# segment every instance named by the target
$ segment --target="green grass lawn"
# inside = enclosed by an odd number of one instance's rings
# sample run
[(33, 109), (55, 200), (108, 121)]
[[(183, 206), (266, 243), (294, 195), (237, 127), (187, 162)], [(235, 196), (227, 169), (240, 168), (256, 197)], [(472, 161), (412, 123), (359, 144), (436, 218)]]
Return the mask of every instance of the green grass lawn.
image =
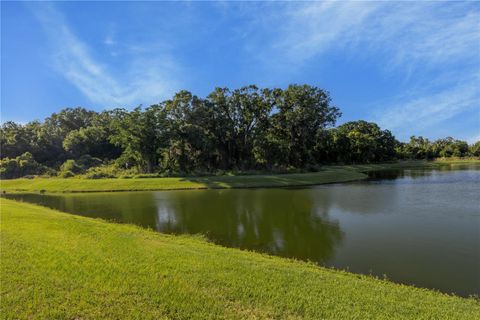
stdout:
[(8, 319), (260, 319), (268, 318), (311, 319), (480, 319), (480, 303), (475, 300), (451, 296), (428, 290), (395, 284), (387, 281), (319, 267), (312, 264), (217, 246), (198, 237), (165, 235), (130, 225), (121, 225), (67, 214), (34, 205), (1, 199), (1, 318)]
[(287, 186), (300, 186), (359, 180), (367, 178), (366, 171), (399, 168), (435, 167), (446, 165), (471, 164), (480, 164), (480, 160), (447, 160), (430, 162), (422, 161), (413, 161), (384, 164), (338, 166), (324, 166), (321, 171), (309, 173), (252, 175), (196, 177), (154, 178), (108, 179), (101, 179), (95, 180), (76, 178), (63, 179), (56, 178), (15, 179), (1, 181), (0, 190), (7, 192), (81, 192), (114, 191), (159, 190), (222, 188), (282, 187)]

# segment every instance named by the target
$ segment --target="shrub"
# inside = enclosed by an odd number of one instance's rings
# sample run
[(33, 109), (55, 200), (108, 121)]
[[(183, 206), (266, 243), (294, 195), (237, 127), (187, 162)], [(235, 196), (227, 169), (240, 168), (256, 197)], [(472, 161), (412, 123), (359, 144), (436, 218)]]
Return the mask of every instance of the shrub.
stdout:
[(127, 170), (123, 170), (119, 168), (114, 164), (109, 164), (111, 165), (105, 165), (89, 168), (86, 172), (84, 176), (85, 178), (90, 179), (110, 178), (114, 178), (119, 176), (123, 174), (128, 174)]
[(57, 175), (62, 178), (68, 178), (73, 177), (76, 175), (73, 172), (68, 170), (69, 171), (62, 171)]
[(69, 159), (70, 160), (66, 160), (61, 166), (59, 175), (62, 175), (63, 173), (70, 172), (74, 174), (82, 173), (83, 169), (81, 166), (77, 164), (75, 160)]
[(110, 173), (99, 171), (90, 171), (92, 172), (88, 172), (85, 174), (85, 178), (90, 179), (94, 179), (111, 178), (115, 178), (116, 176)]
[(86, 155), (82, 155), (76, 162), (83, 170), (86, 170), (92, 167), (96, 167), (102, 165), (103, 163), (104, 162), (100, 159), (95, 157), (93, 157), (88, 154), (84, 154)]
[(7, 158), (0, 160), (0, 179), (11, 179), (18, 178), (26, 176), (33, 176), (45, 174), (49, 175), (54, 173), (54, 171), (46, 166), (42, 165), (35, 161), (31, 153), (27, 152), (15, 158)]

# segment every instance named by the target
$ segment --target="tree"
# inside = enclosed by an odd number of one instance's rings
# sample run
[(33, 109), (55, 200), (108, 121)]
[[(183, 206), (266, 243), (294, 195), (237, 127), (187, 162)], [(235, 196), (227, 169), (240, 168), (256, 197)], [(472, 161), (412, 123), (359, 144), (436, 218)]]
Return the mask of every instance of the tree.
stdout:
[(14, 158), (26, 152), (31, 151), (32, 137), (32, 132), (28, 130), (28, 126), (24, 126), (16, 123), (12, 121), (8, 121), (3, 124), (0, 128), (0, 136), (1, 154), (1, 158)]
[(95, 126), (90, 126), (74, 130), (69, 132), (63, 141), (62, 145), (65, 150), (70, 153), (73, 157), (77, 158), (87, 154), (97, 158), (109, 159), (116, 158), (121, 154), (121, 150), (110, 142), (108, 132), (105, 127)]
[(316, 137), (319, 130), (324, 130), (330, 126), (334, 125), (337, 119), (341, 114), (338, 108), (331, 105), (331, 98), (327, 92), (319, 88), (306, 85), (291, 85), (285, 90), (274, 90), (273, 93), (276, 99), (275, 106), (277, 111), (272, 117), (272, 126), (273, 134), (278, 145), (275, 149), (279, 150), (284, 156), (279, 159), (279, 164), (301, 168), (307, 164), (315, 162), (313, 152), (316, 143), (314, 137)]
[(237, 159), (239, 166), (243, 168), (253, 167), (256, 163), (254, 156), (253, 149), (263, 137), (268, 124), (268, 117), (273, 108), (273, 102), (271, 91), (267, 89), (261, 90), (255, 86), (251, 85), (233, 91), (231, 99), (235, 116), (234, 133), (236, 143)]
[(465, 156), (468, 152), (469, 148), (467, 142), (459, 140), (455, 140), (455, 139), (451, 137), (446, 137), (448, 138), (440, 139), (436, 140), (432, 145), (433, 153), (435, 157), (461, 157)]
[(186, 90), (179, 91), (172, 98), (146, 108), (137, 107), (131, 111), (120, 109), (100, 112), (90, 111), (80, 107), (63, 109), (42, 121), (33, 121), (23, 125), (7, 121), (0, 128), (1, 159), (8, 159), (3, 165), (14, 171), (14, 175), (31, 170), (18, 170), (20, 161), (34, 160), (39, 165), (66, 172), (70, 175), (82, 173), (97, 177), (120, 175), (124, 169), (171, 174), (199, 172), (213, 172), (218, 170), (285, 169), (293, 168), (310, 170), (327, 163), (365, 163), (385, 161), (396, 159), (431, 159), (437, 157), (462, 157), (468, 155), (480, 156), (480, 141), (470, 146), (466, 142), (449, 137), (432, 142), (425, 138), (412, 136), (407, 144), (396, 140), (390, 131), (381, 129), (377, 124), (364, 121), (351, 121), (334, 128), (336, 121), (341, 114), (338, 108), (332, 105), (329, 92), (313, 86), (295, 84), (283, 89), (278, 88), (268, 89), (251, 85), (231, 90), (227, 88), (216, 88), (205, 98), (198, 97)]
[(336, 147), (334, 137), (335, 139), (335, 129), (331, 129), (327, 130), (318, 130), (315, 137), (314, 156), (318, 164), (331, 163), (337, 162), (337, 158)]
[(25, 151), (25, 153), (15, 158), (5, 158), (0, 161), (0, 179), (10, 179), (23, 177), (28, 175), (32, 175), (51, 174), (52, 170), (42, 165), (35, 161), (31, 153)]
[(381, 130), (377, 124), (360, 120), (345, 123), (334, 130), (334, 136), (333, 140), (337, 150), (337, 157), (338, 161), (349, 163), (366, 163), (390, 160), (395, 157), (395, 150), (396, 142), (390, 131), (386, 130)]
[(122, 148), (122, 153), (120, 160), (125, 167), (136, 166), (142, 171), (149, 173), (153, 172), (154, 168), (158, 164), (162, 148), (167, 145), (166, 118), (166, 114), (163, 108), (159, 105), (152, 105), (143, 112), (140, 107), (135, 108), (133, 111), (129, 112), (123, 109), (117, 109), (112, 112), (113, 117), (111, 125), (113, 133), (110, 137), (110, 142)]
[(430, 159), (434, 157), (434, 153), (433, 151), (431, 142), (427, 139), (421, 136), (417, 137), (415, 136), (411, 136), (410, 141), (405, 146), (405, 153), (412, 159)]
[(469, 151), (471, 155), (476, 157), (480, 157), (480, 140), (474, 143), (470, 146), (469, 147)]
[(166, 113), (168, 124), (168, 128), (169, 146), (165, 149), (163, 158), (164, 162), (163, 167), (170, 171), (179, 172), (190, 172), (194, 170), (213, 169), (211, 165), (216, 163), (214, 147), (214, 136), (210, 129), (211, 113), (207, 106), (206, 101), (197, 97), (186, 91), (180, 91), (170, 100), (165, 101), (162, 105)]

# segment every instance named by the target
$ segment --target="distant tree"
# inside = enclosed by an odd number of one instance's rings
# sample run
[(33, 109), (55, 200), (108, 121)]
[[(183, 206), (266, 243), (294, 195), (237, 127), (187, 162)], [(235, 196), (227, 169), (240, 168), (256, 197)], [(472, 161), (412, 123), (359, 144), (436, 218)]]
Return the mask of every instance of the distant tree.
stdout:
[(337, 148), (335, 144), (335, 129), (328, 130), (318, 130), (317, 135), (316, 133), (315, 139), (314, 156), (318, 164), (332, 163), (337, 162), (338, 155), (337, 152)]
[(32, 147), (32, 132), (28, 130), (27, 126), (24, 126), (11, 121), (3, 123), (0, 129), (0, 136), (1, 154), (1, 158), (14, 158), (26, 152), (31, 151)]
[(435, 157), (461, 157), (465, 156), (468, 152), (469, 148), (467, 142), (459, 140), (455, 140), (455, 139), (451, 137), (446, 137), (448, 138), (440, 139), (436, 140), (432, 145), (432, 149)]
[(431, 159), (437, 157), (461, 157), (469, 155), (480, 156), (480, 141), (469, 146), (466, 142), (449, 137), (432, 142), (424, 137), (412, 136), (409, 142), (403, 143), (396, 140), (390, 131), (381, 129), (377, 124), (364, 121), (353, 121), (334, 127), (341, 114), (338, 108), (332, 105), (329, 92), (313, 86), (295, 84), (283, 89), (278, 88), (268, 89), (251, 85), (231, 90), (227, 88), (216, 88), (205, 98), (200, 98), (185, 90), (177, 92), (172, 98), (146, 108), (138, 107), (132, 110), (118, 109), (100, 112), (90, 111), (80, 107), (63, 109), (42, 121), (34, 121), (24, 124), (6, 122), (0, 126), (0, 158), (3, 162), (3, 178), (34, 172), (47, 172), (48, 167), (58, 171), (65, 177), (80, 174), (96, 178), (117, 176), (127, 169), (131, 172), (162, 172), (166, 174), (178, 174), (224, 170), (275, 170), (291, 169), (314, 170), (320, 165), (330, 163), (367, 163), (401, 159)]
[(337, 159), (342, 162), (351, 163), (366, 163), (390, 160), (394, 158), (396, 154), (395, 150), (396, 142), (390, 131), (386, 130), (381, 130), (377, 124), (361, 120), (357, 121), (348, 122), (338, 127), (334, 131), (334, 136), (333, 140), (337, 150)]
[(337, 119), (341, 114), (338, 108), (331, 105), (331, 98), (327, 92), (319, 88), (306, 85), (290, 85), (286, 90), (274, 92), (276, 100), (275, 106), (278, 111), (272, 117), (272, 126), (273, 134), (277, 137), (271, 142), (275, 142), (279, 145), (273, 148), (284, 155), (279, 160), (280, 164), (301, 168), (307, 164), (315, 162), (313, 152), (316, 143), (315, 138), (319, 130), (324, 130), (328, 127), (334, 125)]
[(163, 108), (159, 105), (153, 105), (142, 111), (140, 107), (135, 108), (133, 111), (129, 112), (123, 109), (117, 109), (112, 113), (113, 117), (111, 125), (113, 133), (110, 137), (110, 142), (122, 148), (122, 155), (120, 159), (125, 167), (136, 166), (141, 170), (149, 173), (153, 171), (159, 161), (161, 151), (167, 144), (167, 133), (166, 114)]
[(32, 175), (53, 174), (53, 170), (50, 169), (42, 165), (35, 161), (31, 153), (25, 151), (25, 153), (15, 158), (5, 158), (0, 161), (0, 179), (10, 179), (23, 177), (28, 175)]
[(169, 141), (169, 145), (164, 149), (163, 156), (163, 167), (169, 171), (178, 172), (188, 172), (195, 170), (209, 169), (213, 161), (214, 145), (213, 135), (209, 128), (209, 118), (211, 115), (205, 104), (205, 100), (199, 98), (186, 91), (179, 91), (173, 98), (162, 103), (167, 119), (167, 128)]
[(258, 145), (258, 140), (263, 139), (269, 116), (273, 108), (273, 101), (271, 91), (267, 89), (261, 90), (252, 85), (234, 90), (231, 98), (234, 110), (236, 110), (236, 131), (238, 155), (238, 160), (241, 167), (253, 167), (256, 163), (253, 151), (254, 146)]
[(105, 127), (95, 126), (90, 126), (74, 130), (69, 132), (63, 141), (63, 148), (73, 156), (77, 158), (87, 154), (96, 157), (107, 159), (117, 158), (120, 154), (121, 150), (110, 142), (108, 132)]
[(478, 141), (469, 146), (469, 151), (471, 155), (476, 157), (480, 157), (480, 141)]
[(427, 139), (421, 136), (417, 137), (415, 136), (411, 136), (410, 140), (405, 146), (405, 152), (409, 158), (414, 159), (430, 159), (435, 157), (435, 152), (434, 154), (432, 143)]

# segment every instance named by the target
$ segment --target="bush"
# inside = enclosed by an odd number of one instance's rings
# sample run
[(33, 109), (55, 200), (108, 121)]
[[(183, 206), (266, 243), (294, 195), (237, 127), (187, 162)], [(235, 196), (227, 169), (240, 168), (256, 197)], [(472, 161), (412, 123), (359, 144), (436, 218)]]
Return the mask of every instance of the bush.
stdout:
[(70, 160), (66, 160), (61, 166), (59, 175), (62, 175), (63, 173), (70, 172), (74, 174), (77, 174), (83, 172), (83, 168), (79, 165), (77, 164), (75, 160), (69, 159)]
[(73, 177), (76, 175), (71, 171), (62, 171), (57, 175), (62, 178), (68, 178)]
[(94, 179), (111, 178), (115, 178), (116, 176), (112, 174), (106, 172), (98, 171), (90, 171), (92, 172), (88, 172), (85, 174), (85, 178), (90, 179)]
[[(91, 168), (100, 168), (101, 164), (103, 163), (101, 159), (95, 158), (87, 154), (82, 156), (76, 160), (71, 159), (67, 160), (61, 165), (60, 170), (59, 176), (64, 178), (69, 177), (73, 174), (73, 175), (77, 175), (82, 174), (86, 172)], [(88, 175), (94, 177), (101, 175), (99, 175), (92, 173)]]
[(50, 175), (55, 173), (53, 170), (35, 161), (31, 153), (27, 152), (15, 158), (6, 158), (0, 161), (0, 179), (11, 179), (18, 178), (26, 176), (33, 176), (46, 174)]
[(115, 178), (123, 175), (129, 175), (137, 173), (136, 170), (123, 170), (119, 168), (115, 164), (111, 164), (109, 165), (105, 165), (89, 168), (86, 172), (84, 176), (85, 178), (90, 179), (111, 178)]
[(93, 157), (88, 154), (84, 155), (83, 155), (75, 162), (84, 170), (86, 170), (92, 167), (102, 166), (103, 162), (101, 159)]

